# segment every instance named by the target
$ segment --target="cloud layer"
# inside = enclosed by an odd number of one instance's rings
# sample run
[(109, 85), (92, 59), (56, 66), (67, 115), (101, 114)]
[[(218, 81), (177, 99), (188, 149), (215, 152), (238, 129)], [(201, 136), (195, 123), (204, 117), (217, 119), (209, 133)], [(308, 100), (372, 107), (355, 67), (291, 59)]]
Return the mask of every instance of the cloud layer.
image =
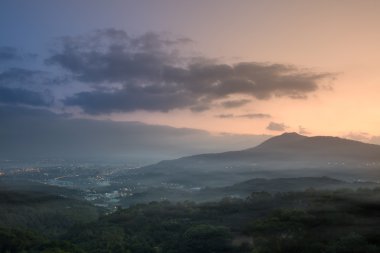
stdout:
[(19, 53), (17, 49), (13, 47), (2, 46), (1, 48), (0, 46), (0, 63), (3, 62), (9, 61), (16, 60), (19, 58)]
[[(239, 107), (246, 104), (255, 99), (266, 100), (276, 97), (287, 97), (295, 99), (306, 98), (311, 93), (317, 91), (320, 87), (319, 82), (334, 76), (330, 73), (315, 73), (290, 65), (249, 62), (240, 62), (232, 65), (214, 62), (208, 59), (193, 59), (179, 55), (180, 48), (192, 40), (184, 38), (172, 38), (154, 33), (148, 33), (141, 36), (130, 36), (123, 31), (112, 29), (98, 31), (88, 36), (66, 37), (61, 39), (61, 47), (45, 62), (60, 66), (68, 72), (75, 80), (86, 83), (91, 87), (90, 91), (81, 92), (65, 99), (64, 104), (68, 106), (78, 106), (90, 114), (106, 114), (114, 112), (129, 112), (139, 110), (167, 112), (176, 109), (190, 109), (194, 111), (201, 111), (211, 109), (217, 101), (221, 101), (221, 105), (227, 108)], [(248, 98), (240, 100), (231, 100), (230, 96), (243, 95)]]
[(49, 92), (47, 91), (44, 93), (37, 92), (21, 88), (13, 88), (1, 87), (0, 85), (0, 103), (4, 104), (15, 105), (19, 105), (42, 106), (49, 106), (53, 103), (53, 98)]
[(36, 57), (36, 55), (34, 54), (29, 53), (25, 53), (14, 47), (6, 46), (0, 46), (0, 64), (14, 61), (29, 59), (32, 59)]
[(283, 123), (270, 122), (267, 127), (266, 129), (272, 131), (280, 131), (278, 132), (286, 131), (287, 128), (290, 128)]
[(265, 135), (252, 135), (224, 134), (216, 135), (200, 130), (188, 128), (176, 128), (167, 126), (151, 125), (135, 122), (118, 122), (106, 120), (71, 119), (68, 115), (56, 114), (44, 109), (34, 109), (18, 106), (0, 106), (1, 129), (0, 134), (0, 159), (36, 157), (85, 157), (110, 158), (118, 157), (125, 158), (141, 158), (148, 162), (156, 162), (160, 160), (178, 157), (191, 154), (226, 151), (232, 149), (242, 149), (255, 146), (270, 137)]
[(221, 118), (239, 118), (256, 119), (266, 119), (271, 118), (271, 116), (270, 114), (256, 113), (250, 113), (248, 114), (242, 114), (238, 115), (232, 114), (222, 114), (216, 115), (216, 117)]

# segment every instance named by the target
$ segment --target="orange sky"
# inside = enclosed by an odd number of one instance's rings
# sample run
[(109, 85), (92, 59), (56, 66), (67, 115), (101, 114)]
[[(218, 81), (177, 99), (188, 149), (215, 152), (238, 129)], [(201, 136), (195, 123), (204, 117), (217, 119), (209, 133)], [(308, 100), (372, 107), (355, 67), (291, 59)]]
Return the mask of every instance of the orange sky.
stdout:
[[(332, 90), (322, 89), (311, 95), (305, 100), (295, 100), (287, 98), (279, 98), (263, 101), (256, 101), (237, 109), (215, 109), (211, 111), (199, 113), (184, 111), (174, 111), (170, 113), (149, 113), (139, 112), (113, 117), (117, 119), (133, 119), (151, 123), (168, 124), (172, 126), (201, 128), (216, 132), (255, 133), (275, 134), (265, 129), (269, 121), (283, 123), (289, 127), (286, 131), (298, 131), (300, 125), (313, 135), (336, 135), (343, 136), (353, 133), (368, 133), (372, 135), (380, 135), (380, 48), (380, 1), (291, 1), (252, 1), (224, 2), (216, 9), (208, 2), (205, 8), (195, 10), (188, 6), (190, 14), (197, 15), (198, 25), (188, 15), (184, 15), (179, 25), (171, 24), (171, 30), (179, 30), (196, 41), (191, 50), (232, 63), (238, 61), (251, 61), (292, 64), (319, 72), (330, 72), (337, 73), (337, 79), (331, 82)], [(272, 115), (272, 119), (221, 119), (214, 116), (223, 113), (241, 114), (246, 113), (267, 113)], [(180, 8), (177, 14), (184, 10)]]
[[(114, 120), (127, 120), (181, 127), (198, 128), (217, 133), (222, 132), (260, 134), (278, 134), (282, 131), (271, 131), (266, 129), (270, 122), (280, 123), (288, 126), (285, 131), (299, 131), (300, 126), (313, 135), (324, 135), (351, 136), (360, 134), (368, 139), (372, 136), (380, 136), (380, 23), (380, 0), (329, 0), (307, 1), (303, 0), (233, 1), (228, 0), (184, 1), (171, 0), (151, 1), (127, 1), (115, 0), (110, 4), (104, 1), (94, 0), (91, 8), (86, 4), (75, 1), (64, 1), (59, 5), (43, 2), (45, 11), (41, 14), (39, 6), (31, 4), (22, 10), (16, 5), (8, 5), (7, 12), (1, 15), (4, 20), (0, 26), (8, 35), (3, 42), (16, 46), (28, 46), (31, 51), (46, 50), (46, 42), (53, 36), (81, 34), (97, 29), (110, 27), (124, 30), (131, 34), (140, 34), (150, 31), (165, 32), (190, 38), (194, 41), (186, 49), (187, 54), (211, 58), (219, 62), (231, 64), (244, 61), (251, 62), (290, 64), (316, 72), (336, 73), (336, 80), (323, 85), (330, 85), (332, 89), (322, 88), (310, 94), (307, 99), (273, 98), (269, 100), (255, 100), (244, 106), (233, 109), (225, 109), (217, 106), (209, 111), (199, 112), (192, 112), (188, 110), (175, 110), (165, 113), (140, 111), (100, 116), (100, 118), (110, 118)], [(241, 114), (259, 113), (270, 114), (271, 118), (254, 119), (240, 118), (219, 118), (215, 115), (226, 114), (242, 115)], [(17, 19), (22, 15), (24, 20)]]

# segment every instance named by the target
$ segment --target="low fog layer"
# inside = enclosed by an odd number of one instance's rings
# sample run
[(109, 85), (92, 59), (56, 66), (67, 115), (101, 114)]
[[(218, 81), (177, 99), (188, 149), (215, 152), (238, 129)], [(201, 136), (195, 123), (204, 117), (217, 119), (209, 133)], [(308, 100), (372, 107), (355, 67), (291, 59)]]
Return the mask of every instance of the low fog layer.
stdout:
[(241, 149), (256, 146), (270, 136), (258, 135), (238, 135), (224, 134), (214, 135), (205, 131), (187, 128), (177, 128), (155, 125), (149, 125), (138, 122), (122, 122), (80, 119), (71, 119), (66, 115), (56, 114), (46, 110), (29, 109), (24, 107), (2, 106), (0, 110), (0, 117), (2, 121), (0, 127), (0, 159), (27, 157), (93, 157), (116, 158), (145, 158), (149, 162), (172, 158), (180, 157), (185, 155)]

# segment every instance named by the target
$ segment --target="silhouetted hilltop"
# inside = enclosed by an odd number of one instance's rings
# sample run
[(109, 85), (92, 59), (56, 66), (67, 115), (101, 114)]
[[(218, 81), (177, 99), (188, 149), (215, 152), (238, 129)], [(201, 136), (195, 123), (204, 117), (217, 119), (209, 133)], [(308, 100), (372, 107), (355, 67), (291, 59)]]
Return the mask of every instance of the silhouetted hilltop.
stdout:
[(306, 157), (307, 159), (324, 158), (339, 160), (371, 160), (380, 161), (380, 146), (337, 137), (325, 136), (306, 137), (295, 133), (286, 133), (279, 136), (274, 137), (266, 141), (254, 148), (248, 150), (248, 152), (272, 153), (273, 155), (283, 153), (281, 154), (286, 154), (290, 157)]
[(281, 135), (273, 137), (264, 142), (256, 147), (250, 149), (248, 149), (253, 151), (259, 149), (270, 149), (285, 148), (294, 143), (296, 143), (304, 140), (308, 138), (308, 137), (299, 134), (294, 132), (290, 133), (285, 133)]

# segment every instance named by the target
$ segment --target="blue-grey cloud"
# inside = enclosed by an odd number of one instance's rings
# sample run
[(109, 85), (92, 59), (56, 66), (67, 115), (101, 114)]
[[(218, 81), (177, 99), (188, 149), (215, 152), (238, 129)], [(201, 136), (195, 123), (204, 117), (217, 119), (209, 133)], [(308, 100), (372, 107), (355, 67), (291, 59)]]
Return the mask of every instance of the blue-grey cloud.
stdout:
[(240, 107), (247, 104), (252, 101), (249, 99), (241, 99), (239, 100), (230, 100), (224, 101), (220, 104), (224, 107), (227, 108), (233, 108)]
[(33, 59), (37, 57), (37, 55), (32, 53), (25, 53), (21, 50), (18, 49), (14, 47), (6, 46), (0, 46), (0, 63), (7, 63), (9, 62), (22, 60), (29, 59)]
[(189, 42), (186, 38), (170, 38), (154, 33), (150, 33), (135, 37), (129, 35), (123, 31), (112, 29), (98, 31), (88, 36), (66, 37), (61, 40), (61, 47), (45, 62), (60, 66), (71, 74), (75, 79), (88, 84), (92, 87), (92, 91), (82, 92), (68, 98), (63, 101), (66, 105), (81, 107), (85, 112), (93, 114), (101, 114), (115, 112), (126, 112), (138, 110), (157, 111), (162, 111), (166, 112), (175, 109), (191, 109), (196, 112), (212, 108), (215, 101), (226, 99), (233, 95), (244, 95), (249, 98), (241, 104), (248, 103), (250, 99), (266, 100), (276, 97), (287, 97), (295, 99), (306, 98), (309, 94), (318, 90), (320, 81), (335, 77), (330, 73), (316, 73), (298, 68), (291, 65), (258, 63), (254, 62), (242, 62), (230, 65), (226, 64), (216, 63), (208, 59), (196, 60), (183, 57), (179, 54), (178, 47)]
[(68, 78), (64, 76), (60, 75), (54, 75), (46, 71), (26, 69), (24, 68), (8, 68), (0, 73), (0, 86), (13, 87), (13, 88), (20, 87), (42, 86), (60, 85), (68, 82)]
[[(132, 89), (129, 87), (124, 87), (123, 89), (115, 91), (104, 91), (82, 92), (63, 100), (66, 105), (80, 106), (84, 111), (90, 114), (121, 112), (127, 112), (139, 110), (156, 111), (167, 112), (175, 108), (183, 109), (184, 108), (190, 107), (196, 104), (193, 97), (188, 93), (174, 90), (171, 92), (167, 90), (166, 91), (148, 92), (147, 89), (141, 88), (137, 88)], [(203, 108), (194, 107), (193, 110), (198, 111), (202, 110)]]
[(2, 46), (4, 47), (0, 47), (0, 62), (5, 62), (19, 59), (20, 57), (19, 52), (16, 48), (12, 47)]
[(15, 105), (19, 105), (42, 106), (48, 106), (52, 104), (53, 100), (52, 95), (48, 92), (42, 93), (21, 88), (16, 88), (0, 87), (0, 103), (4, 104)]
[(271, 115), (270, 114), (258, 113), (248, 113), (250, 114), (245, 114), (239, 115), (237, 116), (241, 118), (256, 119), (264, 119), (271, 118)]
[(236, 116), (233, 114), (219, 114), (217, 115), (214, 116), (218, 118), (227, 119), (233, 118)]
[(290, 128), (283, 123), (270, 122), (267, 127), (266, 129), (272, 131), (284, 131), (288, 128)]
[(118, 82), (123, 83), (133, 80), (139, 81), (158, 80), (162, 74), (163, 69), (168, 66), (178, 63), (180, 59), (176, 52), (170, 49), (174, 45), (187, 43), (186, 38), (172, 39), (167, 38), (155, 33), (147, 33), (138, 37), (130, 37), (124, 31), (112, 29), (100, 30), (88, 36), (67, 37), (61, 38), (61, 44), (62, 48), (45, 61), (49, 64), (57, 64), (74, 74), (77, 79), (84, 82), (96, 83), (107, 82)]
[(222, 114), (216, 115), (216, 117), (221, 118), (227, 118), (225, 119), (232, 118), (239, 118), (256, 119), (266, 119), (271, 118), (271, 116), (270, 114), (258, 113), (251, 113), (247, 114), (242, 114), (238, 115), (232, 114)]

